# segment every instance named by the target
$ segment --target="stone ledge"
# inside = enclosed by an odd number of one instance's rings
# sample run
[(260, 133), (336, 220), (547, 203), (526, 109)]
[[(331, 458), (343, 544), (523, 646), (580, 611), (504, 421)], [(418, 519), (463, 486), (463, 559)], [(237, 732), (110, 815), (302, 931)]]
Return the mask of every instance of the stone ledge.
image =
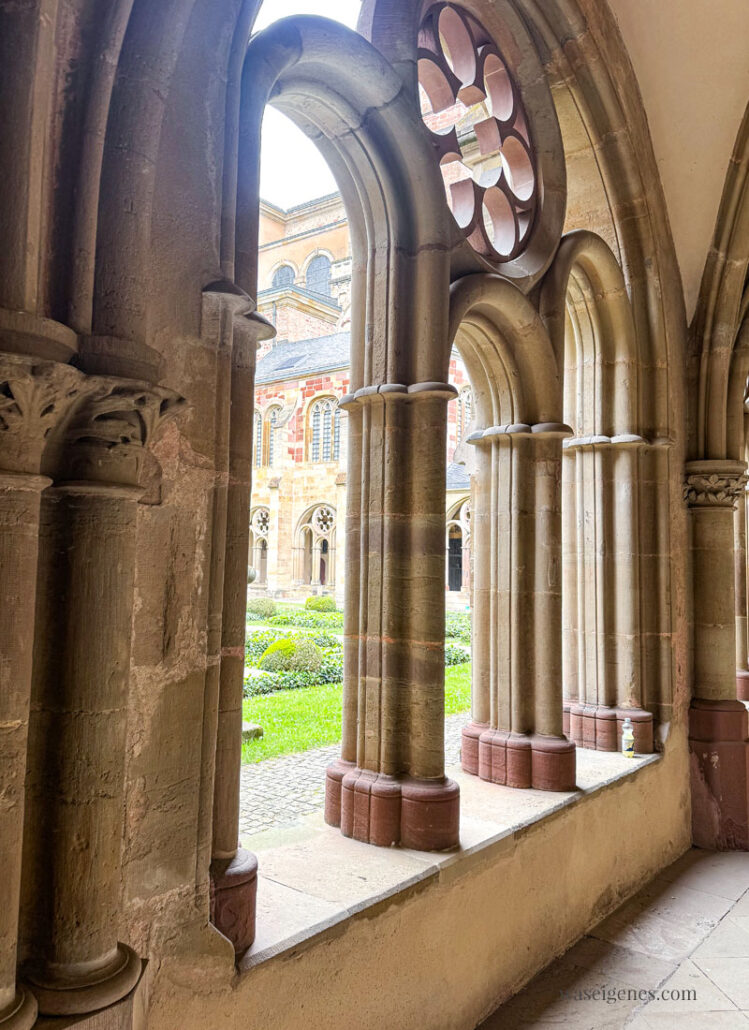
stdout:
[(238, 965), (241, 974), (272, 958), (305, 948), (341, 931), (344, 924), (363, 912), (372, 917), (379, 906), (403, 900), (441, 878), (453, 878), (471, 866), (473, 858), (489, 858), (530, 827), (661, 760), (661, 755), (648, 755), (629, 760), (618, 753), (577, 750), (577, 791), (562, 793), (510, 788), (484, 782), (455, 766), (445, 771), (461, 785), (461, 846), (450, 851), (425, 853), (401, 848), (380, 848), (343, 837), (339, 830), (325, 825), (320, 810), (289, 826), (242, 838), (242, 845), (258, 856), (257, 934), (254, 945)]

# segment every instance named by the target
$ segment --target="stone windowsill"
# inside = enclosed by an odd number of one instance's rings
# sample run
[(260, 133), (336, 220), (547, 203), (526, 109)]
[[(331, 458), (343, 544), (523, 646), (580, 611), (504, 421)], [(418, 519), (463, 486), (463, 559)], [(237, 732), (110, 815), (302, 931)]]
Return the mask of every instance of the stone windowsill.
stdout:
[(658, 754), (628, 759), (619, 754), (577, 749), (577, 791), (566, 793), (551, 793), (535, 790), (520, 790), (486, 783), (454, 766), (446, 771), (461, 787), (461, 846), (449, 852), (429, 853), (397, 848), (378, 848), (343, 837), (339, 830), (324, 824), (321, 810), (291, 825), (242, 838), (242, 845), (256, 853), (259, 861), (257, 927), (256, 942), (240, 963), (240, 972), (246, 972), (261, 963), (296, 948), (323, 939), (334, 927), (389, 899), (426, 886), (448, 869), (482, 852), (485, 856), (518, 832), (659, 760)]

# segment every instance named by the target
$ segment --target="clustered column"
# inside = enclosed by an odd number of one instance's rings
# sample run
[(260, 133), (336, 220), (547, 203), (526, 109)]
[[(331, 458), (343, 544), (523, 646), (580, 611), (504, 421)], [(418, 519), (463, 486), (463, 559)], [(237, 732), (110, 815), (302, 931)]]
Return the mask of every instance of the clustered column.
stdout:
[(28, 734), (30, 710), (33, 636), (39, 542), (39, 513), (42, 493), (52, 481), (39, 473), (47, 435), (54, 429), (78, 397), (83, 376), (71, 367), (2, 353), (0, 357), (0, 602), (0, 638), (2, 642), (2, 674), (0, 678), (0, 731), (6, 756), (0, 768), (0, 1025), (3, 1030), (25, 1030), (36, 1022), (37, 1004), (32, 994), (16, 983)]
[(36, 641), (34, 655), (34, 707), (30, 729), (23, 901), (25, 973), (44, 1015), (87, 1014), (112, 1004), (130, 992), (140, 978), (142, 962), (118, 937), (127, 705), (134, 578), (138, 484), (145, 446), (161, 422), (178, 408), (178, 399), (167, 391), (123, 379), (86, 376), (87, 396), (74, 412), (59, 439), (51, 444), (50, 464), (55, 468), (55, 485), (45, 492), (41, 519)]
[(748, 849), (749, 845), (749, 732), (746, 707), (736, 699), (736, 642), (734, 540), (734, 508), (746, 482), (744, 462), (707, 460), (687, 463), (685, 495), (691, 514), (693, 587), (694, 691), (689, 716), (689, 742), (691, 755), (693, 839), (697, 846), (714, 849)]
[(472, 722), (463, 730), (462, 763), (464, 770), (489, 781), (511, 786), (566, 791), (575, 788), (575, 747), (563, 733), (561, 646), (561, 474), (562, 438), (571, 434), (569, 428), (556, 422), (536, 425), (515, 424), (492, 427), (468, 438), (478, 447), (476, 505), (472, 518), (476, 552), (491, 558), (476, 565), (474, 592), (475, 621), (472, 703)]
[(597, 435), (564, 441), (564, 521), (563, 544), (564, 580), (564, 640), (565, 730), (577, 746), (608, 751), (618, 751), (624, 717), (632, 719), (637, 753), (650, 753), (653, 749), (653, 715), (642, 707), (642, 677), (640, 595), (639, 454), (647, 444), (641, 436), (629, 434), (612, 437)]
[(349, 411), (349, 444), (346, 576), (346, 608), (342, 758), (328, 767), (325, 820), (342, 828), (343, 835), (385, 846), (398, 843), (423, 850), (440, 850), (458, 844), (459, 790), (444, 774), (444, 488), (446, 441), (446, 402), (456, 395), (453, 387), (438, 382), (410, 385), (391, 384), (361, 389), (340, 402)]

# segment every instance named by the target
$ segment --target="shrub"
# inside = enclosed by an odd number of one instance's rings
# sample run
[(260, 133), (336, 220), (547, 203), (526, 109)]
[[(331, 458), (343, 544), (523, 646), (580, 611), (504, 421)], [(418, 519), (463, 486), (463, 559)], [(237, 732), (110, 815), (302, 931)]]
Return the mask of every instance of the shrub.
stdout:
[(285, 637), (274, 642), (268, 647), (260, 658), (259, 666), (263, 671), (278, 672), (299, 672), (314, 673), (319, 671), (323, 662), (323, 655), (321, 650), (310, 637)]
[(267, 619), (274, 616), (277, 610), (276, 602), (273, 599), (265, 597), (258, 597), (249, 599), (247, 606), (247, 611), (248, 615)]
[(455, 613), (447, 613), (445, 623), (445, 634), (447, 638), (459, 639), (463, 643), (470, 644), (471, 640), (471, 618), (469, 614)]
[(337, 637), (323, 631), (312, 634), (312, 638), (318, 647), (325, 649), (328, 648), (337, 648), (342, 649), (342, 643)]
[(271, 626), (293, 626), (304, 628), (335, 630), (343, 630), (343, 614), (339, 612), (317, 612), (304, 610), (302, 611), (288, 611), (280, 613), (268, 620)]
[(276, 630), (259, 630), (261, 631), (248, 632), (246, 640), (245, 649), (247, 664), (256, 666), (260, 658), (270, 645), (281, 639), (286, 635)]
[(314, 596), (306, 598), (304, 609), (319, 612), (333, 612), (337, 610), (335, 601), (332, 597), (322, 596)]
[(449, 643), (445, 645), (445, 666), (449, 666), (458, 665), (470, 661), (470, 654), (462, 647), (458, 645)]

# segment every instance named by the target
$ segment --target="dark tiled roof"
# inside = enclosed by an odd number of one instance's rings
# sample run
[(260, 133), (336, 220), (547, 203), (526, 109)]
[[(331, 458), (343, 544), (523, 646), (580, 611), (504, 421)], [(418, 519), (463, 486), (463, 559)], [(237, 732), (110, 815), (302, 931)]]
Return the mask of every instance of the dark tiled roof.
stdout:
[(260, 359), (257, 368), (256, 383), (268, 383), (283, 379), (308, 377), (312, 373), (348, 367), (350, 360), (350, 333), (341, 332), (334, 335), (290, 343), (280, 343)]
[(449, 462), (447, 468), (446, 490), (464, 490), (468, 491), (470, 487), (470, 478), (464, 466)]

